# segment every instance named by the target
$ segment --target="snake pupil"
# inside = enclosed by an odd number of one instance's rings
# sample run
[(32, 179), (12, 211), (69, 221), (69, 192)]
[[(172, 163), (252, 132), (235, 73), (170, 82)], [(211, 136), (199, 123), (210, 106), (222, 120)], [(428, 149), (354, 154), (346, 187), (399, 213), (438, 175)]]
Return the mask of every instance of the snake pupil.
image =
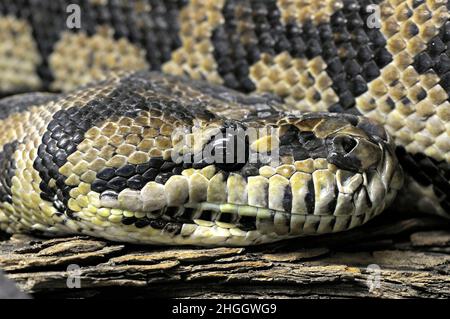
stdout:
[(236, 130), (224, 130), (210, 142), (211, 150), (211, 155), (214, 159), (214, 163), (219, 169), (230, 172), (233, 171), (237, 171), (243, 168), (247, 163), (249, 156), (249, 143), (248, 138), (243, 130)]

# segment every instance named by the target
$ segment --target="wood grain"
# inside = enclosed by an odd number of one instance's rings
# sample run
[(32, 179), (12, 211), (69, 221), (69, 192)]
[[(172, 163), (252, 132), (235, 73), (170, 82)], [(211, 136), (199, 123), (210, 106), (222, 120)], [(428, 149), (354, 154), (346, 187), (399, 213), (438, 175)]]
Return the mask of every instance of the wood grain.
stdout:
[[(258, 247), (236, 248), (162, 247), (125, 245), (82, 236), (52, 239), (44, 239), (21, 235), (0, 238), (0, 266), (22, 290), (36, 297), (103, 297), (123, 295), (129, 297), (192, 297), (257, 298), (261, 297), (284, 298), (337, 298), (360, 297), (403, 298), (417, 297), (426, 298), (450, 298), (450, 223), (445, 220), (429, 217), (404, 218), (390, 215), (376, 220), (358, 229), (340, 234), (296, 239)], [(78, 279), (82, 288), (68, 288), (68, 280)]]

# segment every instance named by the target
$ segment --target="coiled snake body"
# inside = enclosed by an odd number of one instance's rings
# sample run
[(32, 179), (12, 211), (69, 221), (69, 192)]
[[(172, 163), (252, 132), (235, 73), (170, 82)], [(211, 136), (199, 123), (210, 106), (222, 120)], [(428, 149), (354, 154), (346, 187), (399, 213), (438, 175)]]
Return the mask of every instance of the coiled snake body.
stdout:
[[(249, 245), (299, 236), (341, 231), (358, 226), (380, 213), (398, 196), (399, 206), (407, 209), (410, 198), (415, 198), (416, 209), (445, 216), (449, 214), (450, 110), (448, 99), (450, 62), (447, 52), (450, 30), (447, 1), (359, 1), (353, 0), (331, 1), (112, 1), (95, 0), (34, 2), (25, 1), (0, 3), (0, 91), (3, 95), (40, 90), (70, 93), (28, 93), (0, 99), (0, 228), (9, 232), (33, 231), (48, 235), (83, 233), (115, 240), (143, 243), (218, 245)], [(68, 29), (69, 14), (80, 8), (80, 28)], [(404, 188), (402, 171), (397, 156), (407, 174)], [(147, 68), (164, 72), (136, 71)]]

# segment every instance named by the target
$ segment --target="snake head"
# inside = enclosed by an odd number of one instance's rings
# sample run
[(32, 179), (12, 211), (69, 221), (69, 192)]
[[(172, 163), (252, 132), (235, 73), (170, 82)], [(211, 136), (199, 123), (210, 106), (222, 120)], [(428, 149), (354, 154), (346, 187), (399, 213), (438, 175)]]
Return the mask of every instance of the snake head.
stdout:
[(362, 172), (376, 166), (380, 161), (382, 154), (382, 149), (376, 144), (362, 137), (345, 134), (337, 134), (329, 139), (327, 147), (329, 154), (328, 152), (327, 160), (331, 163), (339, 167), (354, 171)]
[[(244, 122), (236, 120), (226, 120), (188, 128), (180, 134), (180, 138), (173, 137), (172, 141), (184, 141), (184, 143), (172, 143), (173, 150), (184, 154), (176, 162), (179, 168), (176, 174), (170, 173), (165, 180), (150, 181), (140, 190), (125, 190), (118, 194), (118, 203), (121, 209), (142, 211), (138, 216), (145, 214), (147, 223), (153, 223), (157, 220), (178, 226), (180, 234), (188, 233), (188, 229), (193, 229), (193, 236), (206, 244), (223, 240), (223, 244), (229, 245), (271, 241), (282, 238), (345, 230), (363, 223), (379, 213), (391, 203), (402, 183), (402, 172), (395, 157), (393, 141), (383, 128), (367, 119), (351, 115), (315, 114), (289, 115), (275, 121)], [(140, 220), (130, 219), (141, 227)], [(166, 160), (162, 167), (171, 161)]]
[[(128, 85), (113, 97), (98, 99), (83, 106), (55, 112), (42, 138), (34, 162), (27, 165), (39, 171), (41, 196), (46, 206), (44, 213), (58, 212), (59, 226), (73, 231), (115, 240), (143, 243), (213, 245), (245, 245), (276, 241), (285, 238), (342, 231), (362, 224), (378, 214), (392, 201), (401, 185), (401, 171), (395, 157), (392, 140), (382, 127), (364, 118), (351, 115), (322, 113), (301, 114), (285, 113), (254, 100), (228, 92), (234, 99), (206, 99), (204, 95), (187, 97), (171, 93), (176, 85), (160, 88), (169, 78), (153, 82), (151, 93), (138, 95), (133, 85), (139, 82), (132, 77), (121, 85)], [(247, 111), (249, 105), (256, 105), (253, 111), (239, 116), (233, 110), (239, 107)], [(227, 115), (217, 110), (231, 110)], [(186, 87), (182, 92), (191, 94)]]
[(384, 130), (377, 124), (365, 118), (346, 116), (345, 118), (349, 120), (348, 124), (340, 120), (336, 121), (343, 126), (337, 129), (332, 129), (328, 132), (321, 132), (321, 134), (330, 134), (326, 137), (327, 151), (328, 151), (327, 158), (328, 162), (335, 165), (340, 168), (361, 173), (377, 167), (383, 159), (383, 153), (387, 147), (392, 149), (392, 145), (390, 145), (389, 137)]
[[(102, 236), (113, 239), (120, 235), (123, 240), (147, 243), (168, 243), (214, 245), (242, 245), (268, 242), (291, 237), (341, 231), (360, 225), (381, 212), (393, 199), (402, 183), (402, 175), (395, 156), (392, 140), (381, 126), (357, 116), (314, 113), (297, 115), (285, 114), (281, 117), (255, 121), (223, 120), (207, 121), (184, 127), (174, 119), (166, 121), (164, 125), (173, 127), (172, 137), (164, 139), (165, 156), (149, 158), (148, 163), (101, 169), (92, 184), (90, 195), (96, 204), (87, 205), (103, 219), (112, 220)], [(93, 213), (82, 210), (73, 214), (82, 220)], [(78, 198), (73, 198), (68, 206), (78, 209)], [(162, 137), (155, 136), (155, 140), (161, 145)]]
[[(378, 214), (390, 205), (403, 182), (403, 174), (395, 155), (393, 141), (383, 127), (368, 119), (352, 115), (313, 113), (297, 115), (287, 115), (280, 120), (241, 123), (235, 120), (234, 126), (239, 128), (234, 135), (221, 128), (218, 139), (212, 139), (204, 144), (204, 148), (212, 147), (224, 154), (235, 154), (241, 144), (242, 155), (240, 162), (235, 155), (227, 162), (209, 161), (209, 169), (213, 168), (216, 173), (209, 181), (210, 200), (219, 204), (201, 203), (212, 214), (215, 225), (231, 227), (229, 223), (241, 230), (242, 241), (251, 240), (258, 242), (270, 241), (282, 238), (346, 230), (362, 224)], [(259, 128), (261, 134), (250, 133), (255, 128)], [(222, 223), (226, 216), (228, 221)]]

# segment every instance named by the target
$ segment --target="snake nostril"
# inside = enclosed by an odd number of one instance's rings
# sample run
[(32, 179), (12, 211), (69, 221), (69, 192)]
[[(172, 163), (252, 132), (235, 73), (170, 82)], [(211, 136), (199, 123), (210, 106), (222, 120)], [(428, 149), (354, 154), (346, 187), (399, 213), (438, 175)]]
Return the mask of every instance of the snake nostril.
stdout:
[(350, 153), (357, 145), (357, 141), (356, 140), (352, 138), (347, 136), (344, 136), (339, 139), (339, 143), (341, 143), (343, 149), (346, 153)]

